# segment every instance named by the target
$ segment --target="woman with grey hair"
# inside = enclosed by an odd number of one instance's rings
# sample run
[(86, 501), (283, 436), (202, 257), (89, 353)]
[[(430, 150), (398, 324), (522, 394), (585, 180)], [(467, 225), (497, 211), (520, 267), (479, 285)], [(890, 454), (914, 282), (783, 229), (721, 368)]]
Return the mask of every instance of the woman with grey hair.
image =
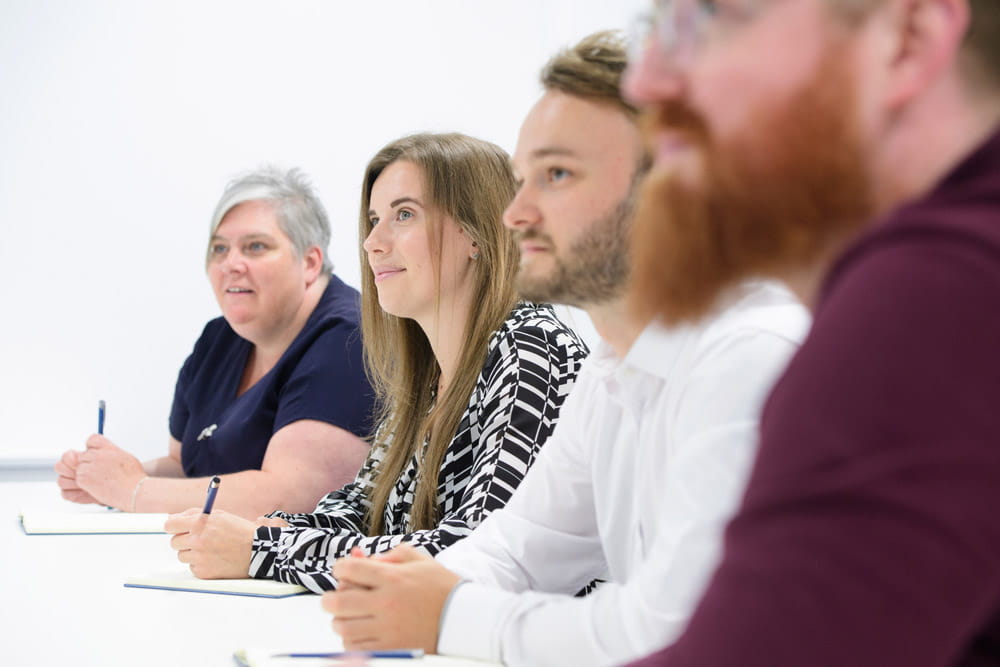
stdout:
[(169, 421), (170, 433), (168, 455), (143, 463), (99, 434), (89, 437), (84, 451), (68, 450), (56, 466), (63, 498), (80, 503), (99, 503), (133, 512), (177, 512), (203, 502), (209, 476), (223, 476), (217, 506), (244, 517), (257, 517), (281, 506), (310, 510), (324, 493), (353, 479), (369, 450), (366, 442), (375, 400), (363, 367), (358, 293), (334, 275), (326, 253), (331, 234), (325, 211), (300, 172), (267, 167), (230, 182), (212, 216), (205, 268), (223, 316), (209, 322), (180, 372)]

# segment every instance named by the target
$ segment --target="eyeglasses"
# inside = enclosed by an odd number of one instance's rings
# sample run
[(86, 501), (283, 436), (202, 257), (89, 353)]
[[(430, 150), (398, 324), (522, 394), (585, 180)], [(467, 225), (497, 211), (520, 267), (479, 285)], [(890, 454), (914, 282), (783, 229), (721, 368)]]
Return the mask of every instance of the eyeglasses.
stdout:
[(634, 61), (642, 57), (648, 48), (654, 47), (664, 55), (686, 60), (695, 55), (707, 41), (749, 22), (756, 17), (766, 3), (762, 0), (655, 0), (653, 11), (640, 14), (632, 24), (629, 37), (630, 59)]

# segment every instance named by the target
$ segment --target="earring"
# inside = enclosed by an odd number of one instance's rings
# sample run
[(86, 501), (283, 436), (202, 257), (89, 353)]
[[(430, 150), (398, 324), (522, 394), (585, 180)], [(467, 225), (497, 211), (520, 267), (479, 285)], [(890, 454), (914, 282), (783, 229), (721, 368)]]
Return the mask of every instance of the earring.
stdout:
[(474, 240), (472, 243), (472, 247), (475, 248), (475, 249), (470, 258), (474, 260), (478, 259), (479, 255), (478, 245)]
[(471, 256), (472, 261), (473, 260), (477, 260), (479, 256), (479, 252), (478, 250), (474, 252), (473, 252)]

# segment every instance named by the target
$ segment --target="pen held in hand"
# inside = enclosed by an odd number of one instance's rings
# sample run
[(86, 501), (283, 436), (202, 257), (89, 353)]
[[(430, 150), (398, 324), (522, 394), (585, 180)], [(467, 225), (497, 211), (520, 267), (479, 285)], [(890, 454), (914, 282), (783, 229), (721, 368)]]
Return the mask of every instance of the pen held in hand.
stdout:
[(99, 400), (98, 407), (98, 423), (97, 434), (103, 435), (104, 431), (104, 427), (106, 412), (106, 405), (105, 400)]
[(211, 480), (207, 490), (207, 494), (203, 512), (205, 514), (210, 514), (212, 510), (221, 480), (219, 476), (214, 476)]

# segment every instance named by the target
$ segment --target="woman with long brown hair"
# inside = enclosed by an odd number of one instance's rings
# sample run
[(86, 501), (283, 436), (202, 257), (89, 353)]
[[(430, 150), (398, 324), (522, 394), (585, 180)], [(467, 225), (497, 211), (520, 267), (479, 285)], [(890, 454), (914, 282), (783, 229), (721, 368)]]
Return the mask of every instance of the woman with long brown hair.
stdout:
[(275, 513), (258, 525), (216, 512), (200, 525), (194, 511), (167, 523), (180, 559), (202, 578), (255, 576), (299, 583), (318, 593), (335, 587), (331, 564), (357, 547), (371, 555), (407, 542), (433, 555), (468, 534), (490, 513), (505, 504), (549, 436), (587, 350), (583, 343), (555, 317), (551, 307), (517, 302), (514, 283), (519, 253), (500, 218), (516, 186), (507, 155), (495, 145), (459, 134), (418, 134), (394, 141), (378, 152), (368, 165), (362, 185), (360, 232), (363, 243), (362, 320), (366, 364), (382, 405), (371, 453), (354, 482), (326, 496), (311, 514)]

